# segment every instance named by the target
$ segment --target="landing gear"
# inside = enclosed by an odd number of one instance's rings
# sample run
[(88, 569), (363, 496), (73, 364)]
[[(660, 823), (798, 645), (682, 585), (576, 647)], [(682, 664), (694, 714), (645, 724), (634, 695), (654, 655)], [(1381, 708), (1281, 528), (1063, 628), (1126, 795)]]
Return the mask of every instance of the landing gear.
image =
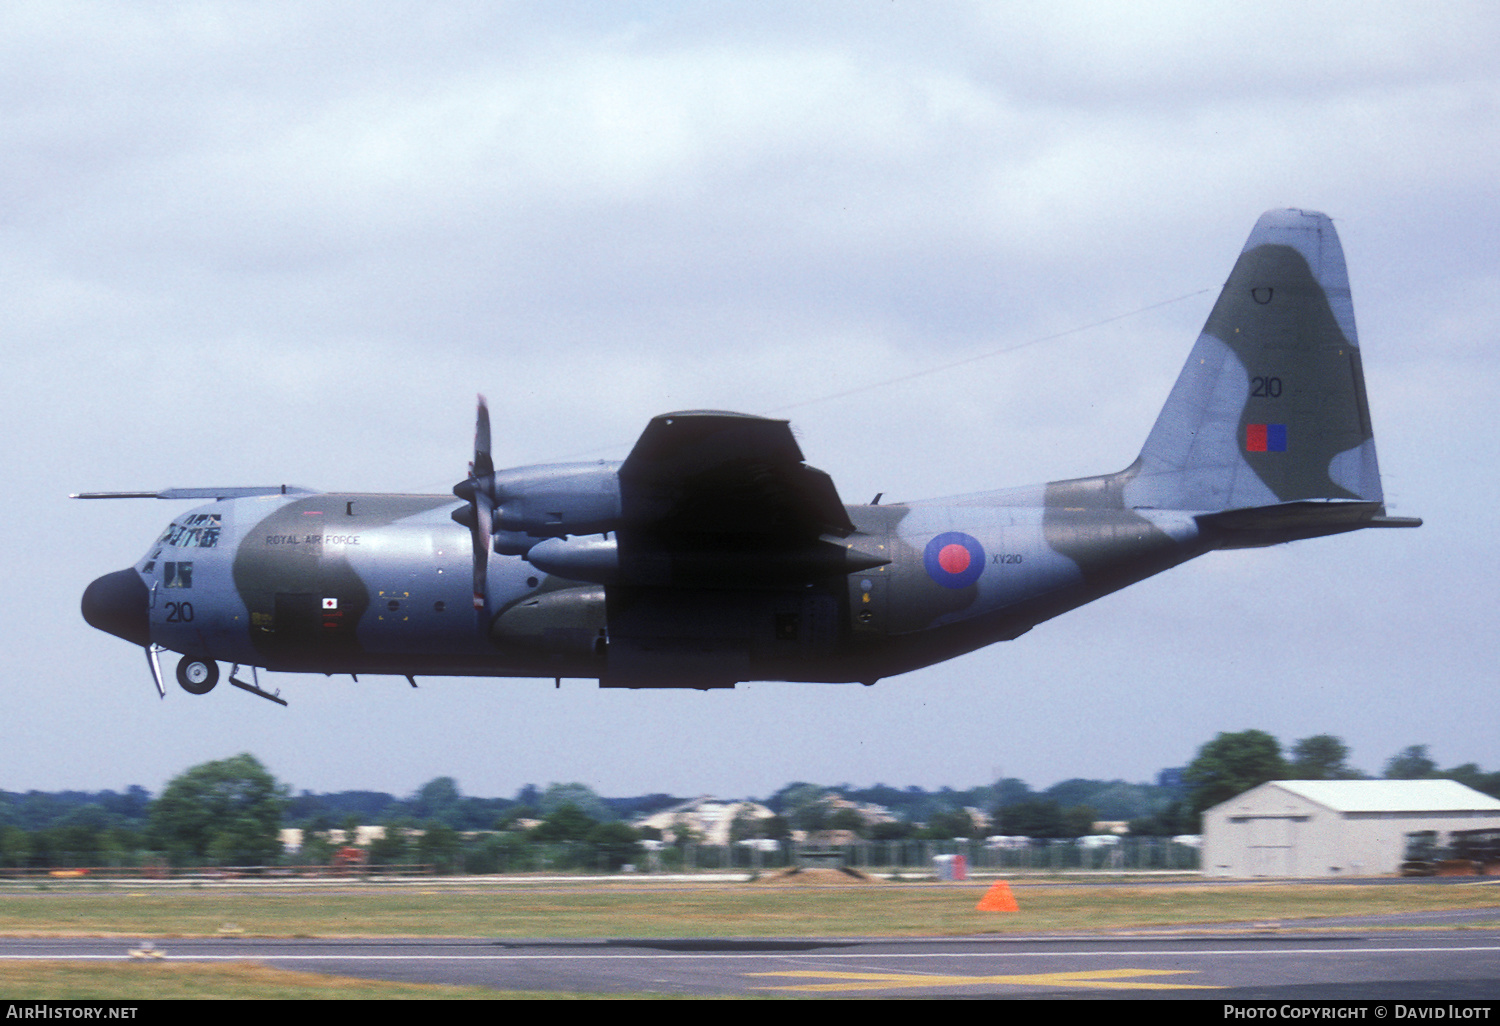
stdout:
[(228, 678), (228, 683), (285, 707), (289, 704), (283, 699), (279, 697), (279, 690), (273, 693), (263, 690), (258, 684), (258, 668), (251, 666), (253, 683), (244, 682), (235, 676), (240, 669), (240, 664), (234, 663)]
[(178, 682), (185, 691), (197, 695), (205, 694), (212, 690), (218, 681), (219, 671), (216, 661), (205, 660), (190, 656), (184, 656), (177, 666), (176, 674)]

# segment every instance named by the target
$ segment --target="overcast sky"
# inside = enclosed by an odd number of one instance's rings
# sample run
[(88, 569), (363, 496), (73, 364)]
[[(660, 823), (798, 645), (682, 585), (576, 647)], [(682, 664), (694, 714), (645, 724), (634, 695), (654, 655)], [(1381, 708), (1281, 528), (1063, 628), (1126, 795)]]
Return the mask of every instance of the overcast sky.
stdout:
[[(409, 791), (448, 774), (470, 795), (508, 795), (527, 782), (580, 781), (609, 796), (656, 791), (764, 796), (790, 780), (968, 787), (1006, 774), (1041, 787), (1070, 776), (1149, 780), (1222, 731), (1341, 735), (1367, 773), (1409, 744), (1427, 744), (1437, 762), (1500, 769), (1496, 417), (1500, 379), (1499, 6), (1482, 3), (971, 3), (924, 0), (777, 3), (55, 3), (0, 7), (0, 333), (8, 506), (0, 735), (0, 790), (159, 787), (189, 765), (250, 750), (295, 789)], [(930, 497), (1116, 470), (1133, 460), (1256, 216), (1289, 205), (1333, 216), (1347, 254), (1389, 510), (1427, 524), (1208, 556), (978, 653), (868, 687), (762, 683), (716, 693), (603, 691), (586, 681), (487, 680), (265, 675), (292, 704), (286, 710), (231, 688), (157, 700), (140, 650), (84, 624), (77, 605), (89, 580), (137, 561), (182, 503), (70, 503), (73, 491), (286, 482), (337, 490), (448, 492), (470, 459), (475, 392), (490, 396), (498, 465), (624, 454), (653, 414), (710, 407), (790, 417), (809, 462), (830, 472), (847, 502)]]

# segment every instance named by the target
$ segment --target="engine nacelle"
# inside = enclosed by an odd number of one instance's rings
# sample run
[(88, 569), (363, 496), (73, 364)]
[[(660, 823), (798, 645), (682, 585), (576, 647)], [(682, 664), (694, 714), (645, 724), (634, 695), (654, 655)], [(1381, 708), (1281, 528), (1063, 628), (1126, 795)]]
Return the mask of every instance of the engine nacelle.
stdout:
[(498, 541), (503, 533), (541, 538), (601, 533), (615, 529), (622, 512), (617, 462), (600, 461), (592, 463), (554, 464), (497, 471), (479, 485), (489, 493), (494, 505), (493, 528)]
[(546, 573), (573, 580), (587, 581), (599, 584), (614, 584), (619, 578), (619, 556), (616, 540), (598, 537), (577, 537), (568, 539), (554, 538), (538, 541), (525, 556), (536, 567)]
[(593, 586), (540, 593), (514, 604), (497, 616), (491, 626), (491, 637), (504, 645), (540, 657), (593, 657), (602, 660), (607, 648), (606, 600), (603, 587)]

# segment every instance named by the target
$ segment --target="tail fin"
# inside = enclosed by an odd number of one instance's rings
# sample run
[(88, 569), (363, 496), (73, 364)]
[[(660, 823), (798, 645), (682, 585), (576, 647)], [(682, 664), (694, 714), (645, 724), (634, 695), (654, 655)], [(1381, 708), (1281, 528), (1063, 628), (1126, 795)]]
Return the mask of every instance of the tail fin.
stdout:
[(1127, 506), (1206, 511), (1244, 509), (1311, 500), (1354, 500), (1378, 510), (1383, 498), (1345, 263), (1335, 228), (1325, 214), (1293, 209), (1269, 211), (1258, 220), (1142, 451), (1125, 496)]

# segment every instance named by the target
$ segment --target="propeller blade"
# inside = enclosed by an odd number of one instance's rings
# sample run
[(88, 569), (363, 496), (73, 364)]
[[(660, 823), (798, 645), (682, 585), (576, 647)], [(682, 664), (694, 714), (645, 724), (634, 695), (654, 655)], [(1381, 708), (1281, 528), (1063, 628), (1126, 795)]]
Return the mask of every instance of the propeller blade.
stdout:
[(474, 584), (473, 604), (482, 621), (486, 606), (487, 584), (487, 566), (491, 548), (493, 511), (488, 493), (477, 491), (473, 500), (474, 520), (472, 532)]
[(493, 473), (494, 467), (491, 451), (491, 436), (489, 414), (486, 398), (482, 394), (478, 396), (475, 439), (475, 455), (472, 476), (482, 478)]
[(470, 528), (473, 553), (473, 603), (481, 631), (486, 630), (487, 582), (487, 567), (492, 546), (493, 516), (493, 501), (488, 489), (494, 469), (491, 447), (491, 432), (487, 401), (481, 393), (477, 398), (474, 456), (467, 480), (454, 488), (455, 494), (469, 501), (469, 508), (454, 512), (453, 519)]

